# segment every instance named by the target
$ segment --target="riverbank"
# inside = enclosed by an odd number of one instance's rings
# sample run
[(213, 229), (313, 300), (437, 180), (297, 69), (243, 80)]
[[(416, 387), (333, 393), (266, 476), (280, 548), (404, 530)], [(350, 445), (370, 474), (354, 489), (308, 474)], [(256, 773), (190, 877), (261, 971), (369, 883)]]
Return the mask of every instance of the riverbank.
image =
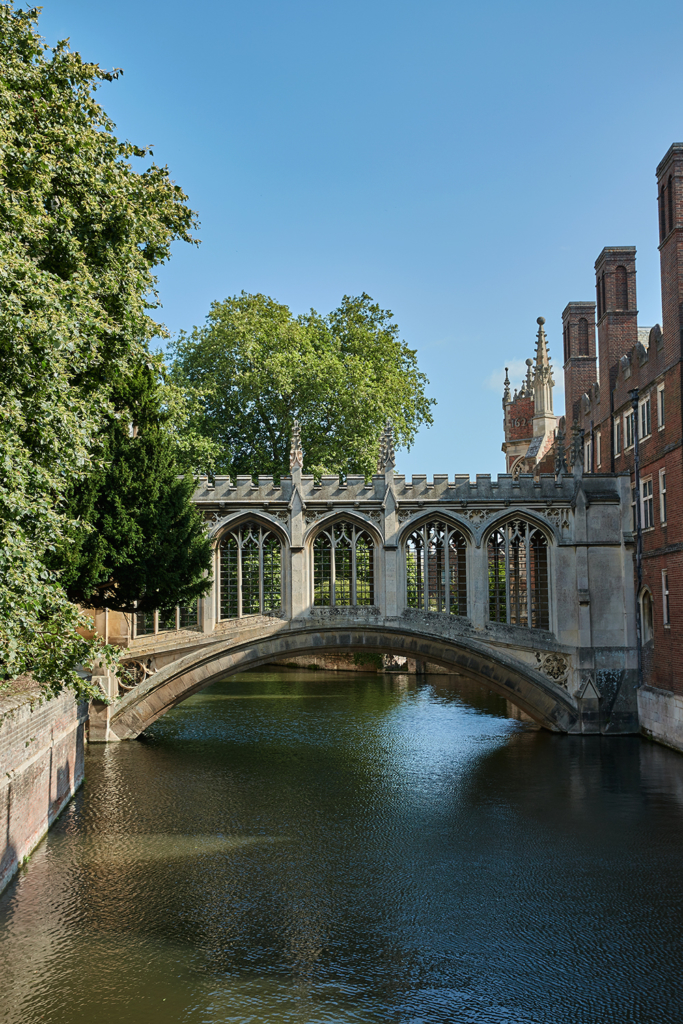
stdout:
[(88, 716), (88, 702), (77, 703), (70, 691), (48, 701), (41, 700), (38, 688), (27, 679), (0, 696), (0, 811), (2, 815), (4, 848), (0, 860), (0, 893), (45, 834), (81, 784), (84, 776), (85, 729)]

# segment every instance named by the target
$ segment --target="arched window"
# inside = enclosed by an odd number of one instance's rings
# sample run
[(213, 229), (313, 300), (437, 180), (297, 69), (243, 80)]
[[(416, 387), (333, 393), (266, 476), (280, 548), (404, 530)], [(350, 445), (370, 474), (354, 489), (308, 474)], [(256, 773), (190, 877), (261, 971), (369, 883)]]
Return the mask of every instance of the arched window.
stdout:
[(642, 590), (641, 599), (641, 621), (642, 643), (646, 644), (653, 640), (653, 606), (651, 592), (646, 588)]
[(569, 337), (569, 328), (566, 324), (563, 329), (564, 355), (564, 360), (566, 364), (570, 356)]
[(628, 285), (626, 268), (621, 265), (616, 267), (615, 276), (615, 308), (619, 310), (628, 310)]
[(282, 608), (282, 551), (280, 539), (266, 527), (256, 522), (245, 522), (230, 530), (221, 541), (219, 549), (219, 616), (221, 620), (277, 611)]
[(659, 208), (660, 230), (660, 240), (663, 240), (666, 234), (666, 213), (665, 209), (666, 187), (663, 185), (660, 191), (659, 198)]
[(583, 317), (579, 319), (578, 326), (578, 354), (581, 356), (585, 356), (589, 355), (588, 322), (586, 318)]
[(491, 532), (488, 542), (489, 602), (489, 617), (492, 621), (536, 628), (549, 629), (548, 559), (548, 543), (545, 535), (531, 524), (521, 520), (513, 520)]
[(604, 272), (601, 276), (601, 307), (602, 311), (601, 315), (604, 315), (606, 311), (606, 294), (605, 277)]
[(466, 542), (461, 532), (442, 522), (435, 521), (423, 524), (409, 535), (406, 545), (407, 607), (447, 613), (463, 616), (467, 615)]
[(339, 521), (322, 530), (316, 537), (313, 546), (314, 605), (319, 606), (370, 606), (374, 604), (374, 544), (371, 535), (351, 522)]
[(671, 175), (670, 175), (668, 179), (667, 194), (668, 224), (668, 228), (669, 232), (673, 229), (674, 225), (673, 183)]

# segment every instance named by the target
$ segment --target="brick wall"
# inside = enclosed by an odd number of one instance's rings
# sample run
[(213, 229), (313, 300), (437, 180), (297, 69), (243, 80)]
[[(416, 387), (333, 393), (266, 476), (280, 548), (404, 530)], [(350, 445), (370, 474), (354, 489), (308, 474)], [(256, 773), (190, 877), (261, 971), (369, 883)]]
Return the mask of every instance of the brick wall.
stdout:
[(0, 812), (2, 816), (3, 833), (0, 860), (0, 892), (5, 887), (20, 865), (41, 839), (83, 780), (85, 729), (87, 717), (87, 703), (77, 704), (71, 693), (65, 693), (40, 705), (28, 694), (0, 698)]

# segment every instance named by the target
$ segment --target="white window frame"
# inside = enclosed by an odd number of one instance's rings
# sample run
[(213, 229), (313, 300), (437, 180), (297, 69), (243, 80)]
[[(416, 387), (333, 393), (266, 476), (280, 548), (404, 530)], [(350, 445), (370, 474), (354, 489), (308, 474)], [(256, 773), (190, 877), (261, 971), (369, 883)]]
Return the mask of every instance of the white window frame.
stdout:
[(590, 473), (592, 469), (592, 441), (590, 437), (587, 437), (584, 443), (584, 473)]
[(648, 530), (654, 527), (653, 483), (652, 475), (641, 480), (641, 524), (643, 531)]
[(663, 624), (665, 628), (670, 628), (670, 615), (669, 592), (668, 569), (664, 569), (661, 571), (662, 583), (662, 598)]
[(649, 394), (639, 402), (639, 441), (647, 439), (651, 436), (651, 397)]
[(615, 457), (619, 457), (622, 451), (623, 432), (621, 415), (614, 418), (614, 453)]
[(624, 414), (624, 434), (623, 438), (624, 444), (623, 448), (624, 452), (634, 446), (634, 429), (635, 425), (634, 418), (634, 413), (632, 409)]
[(601, 431), (597, 431), (595, 434), (595, 443), (596, 463), (598, 470), (601, 466)]
[(665, 398), (664, 393), (666, 385), (662, 384), (657, 387), (657, 416), (658, 430), (663, 430), (665, 426)]
[(660, 514), (660, 525), (666, 525), (667, 521), (667, 506), (666, 483), (666, 469), (665, 467), (659, 470), (659, 492)]

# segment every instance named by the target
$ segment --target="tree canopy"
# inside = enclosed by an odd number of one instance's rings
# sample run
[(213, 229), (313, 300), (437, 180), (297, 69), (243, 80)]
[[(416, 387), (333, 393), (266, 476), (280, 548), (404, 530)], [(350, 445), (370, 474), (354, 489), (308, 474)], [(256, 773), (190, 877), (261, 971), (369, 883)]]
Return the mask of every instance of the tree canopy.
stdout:
[(202, 395), (196, 402), (193, 426), (217, 446), (216, 471), (231, 474), (280, 474), (288, 472), (290, 435), (293, 419), (300, 421), (307, 472), (371, 473), (376, 469), (379, 436), (387, 418), (392, 419), (397, 446), (410, 447), (420, 424), (431, 424), (433, 400), (424, 395), (428, 380), (418, 368), (416, 352), (403, 341), (389, 311), (381, 309), (366, 293), (358, 297), (344, 296), (339, 307), (324, 317), (314, 310), (296, 318), (287, 307), (262, 294), (243, 293), (212, 305), (205, 325), (181, 334), (172, 344), (172, 378), (180, 388), (193, 388)]
[[(69, 600), (54, 557), (89, 527), (70, 516), (66, 497), (92, 474), (101, 474), (109, 456), (103, 440), (117, 411), (115, 396), (124, 393), (150, 359), (149, 340), (165, 331), (149, 315), (156, 304), (154, 267), (167, 260), (174, 239), (190, 241), (195, 219), (182, 190), (171, 181), (167, 169), (155, 165), (148, 150), (117, 140), (111, 120), (93, 98), (98, 86), (118, 76), (82, 59), (63, 42), (47, 49), (36, 29), (37, 10), (18, 11), (11, 2), (0, 4), (0, 411), (0, 678), (31, 671), (44, 686), (55, 691), (68, 684), (83, 695), (89, 692), (75, 668), (108, 653), (83, 636), (86, 621)], [(133, 171), (131, 157), (146, 158), (144, 171)]]

